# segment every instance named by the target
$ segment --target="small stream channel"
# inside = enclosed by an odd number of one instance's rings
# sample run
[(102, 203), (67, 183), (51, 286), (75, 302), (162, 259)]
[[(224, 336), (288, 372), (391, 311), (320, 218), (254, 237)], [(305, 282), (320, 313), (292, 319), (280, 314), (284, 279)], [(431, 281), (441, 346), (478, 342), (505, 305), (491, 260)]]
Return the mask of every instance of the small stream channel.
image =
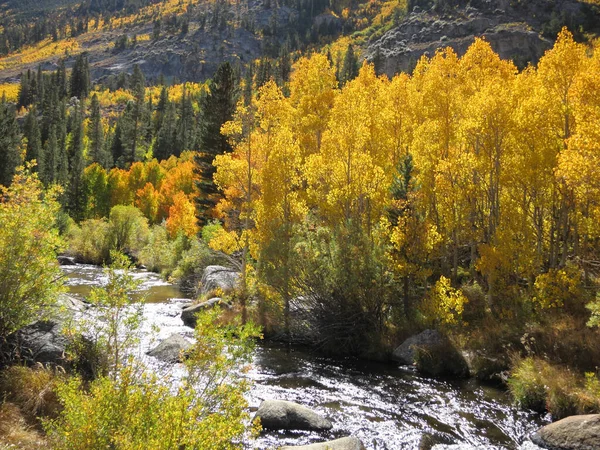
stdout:
[[(256, 409), (263, 399), (291, 400), (310, 407), (330, 418), (334, 425), (333, 431), (325, 433), (296, 432), (284, 433), (265, 433), (247, 447), (254, 449), (270, 449), (282, 445), (301, 445), (351, 435), (359, 437), (369, 450), (432, 449), (438, 450), (507, 449), (532, 450), (537, 448), (527, 440), (527, 436), (548, 421), (546, 417), (514, 407), (505, 392), (473, 381), (442, 380), (422, 377), (410, 369), (352, 359), (337, 359), (320, 356), (298, 348), (289, 352), (279, 346), (261, 343), (256, 350), (253, 367), (248, 376), (255, 382), (248, 399), (252, 409)], [(144, 353), (175, 332), (191, 338), (194, 330), (183, 325), (180, 316), (183, 294), (174, 286), (163, 281), (158, 275), (143, 271), (135, 271), (134, 276), (142, 282), (141, 288), (148, 302), (144, 307), (145, 320), (139, 354), (150, 366), (157, 363)], [(106, 279), (100, 267), (87, 265), (63, 266), (71, 294), (85, 297), (93, 286), (101, 285)], [(178, 364), (169, 368), (174, 378), (183, 375), (183, 367)]]

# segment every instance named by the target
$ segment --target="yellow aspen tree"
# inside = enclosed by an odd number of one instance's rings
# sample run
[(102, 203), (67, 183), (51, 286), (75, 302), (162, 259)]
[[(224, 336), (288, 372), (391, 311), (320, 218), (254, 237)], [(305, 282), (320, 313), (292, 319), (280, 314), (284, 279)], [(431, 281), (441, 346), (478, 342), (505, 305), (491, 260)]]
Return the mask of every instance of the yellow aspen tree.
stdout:
[(251, 244), (251, 231), (255, 226), (255, 206), (261, 194), (262, 183), (260, 174), (268, 160), (273, 147), (274, 136), (284, 124), (289, 124), (292, 110), (289, 102), (274, 82), (270, 81), (261, 87), (256, 98), (249, 107), (239, 103), (233, 120), (223, 125), (222, 132), (230, 138), (233, 144), (233, 152), (218, 156), (215, 160), (216, 172), (214, 178), (216, 184), (224, 193), (224, 197), (216, 208), (225, 223), (229, 235), (218, 236), (223, 240), (229, 242), (234, 239), (239, 243), (238, 247), (242, 250), (242, 308), (243, 320), (246, 315), (245, 301), (247, 294), (247, 262)]
[(452, 263), (453, 273), (456, 275), (458, 265), (457, 260), (458, 249), (463, 239), (461, 235), (465, 230), (464, 224), (465, 206), (462, 198), (465, 181), (465, 171), (463, 165), (470, 165), (470, 157), (461, 147), (460, 132), (461, 120), (463, 116), (463, 89), (458, 56), (450, 47), (437, 52), (431, 59), (424, 57), (418, 63), (411, 80), (418, 109), (415, 115), (414, 135), (412, 151), (417, 169), (418, 179), (422, 191), (426, 214), (444, 238), (449, 252), (453, 254)]
[(384, 82), (376, 76), (372, 66), (364, 65), (361, 69), (357, 78), (348, 83), (337, 97), (332, 111), (328, 128), (324, 135), (321, 151), (307, 158), (305, 172), (308, 185), (308, 193), (312, 203), (317, 206), (321, 218), (329, 225), (351, 225), (364, 229), (369, 235), (382, 214), (388, 194), (392, 173), (391, 149), (381, 141), (387, 133), (384, 116), (380, 113), (386, 109)]
[[(461, 123), (461, 148), (469, 157), (462, 157), (464, 175), (456, 202), (467, 207), (462, 209), (463, 215), (457, 219), (464, 224), (470, 224), (463, 239), (469, 243), (471, 264), (474, 269), (477, 245), (496, 246), (497, 253), (509, 250), (497, 247), (496, 235), (500, 226), (503, 195), (503, 175), (512, 128), (512, 117), (513, 105), (512, 86), (518, 69), (510, 62), (501, 60), (488, 43), (477, 38), (461, 59), (460, 66), (463, 94), (463, 117)], [(493, 304), (495, 282), (493, 273), (487, 273), (488, 301)], [(453, 265), (455, 272), (457, 265), (457, 244), (463, 244), (454, 240)]]
[[(572, 34), (564, 27), (559, 34), (554, 47), (541, 58), (538, 67), (538, 75), (542, 78), (543, 93), (549, 97), (550, 108), (549, 112), (556, 139), (557, 153), (567, 148), (567, 141), (576, 129), (573, 111), (575, 93), (574, 88), (576, 81), (586, 57), (586, 50), (584, 45), (574, 42)], [(568, 257), (571, 246), (578, 247), (574, 242), (578, 240), (578, 231), (572, 228), (573, 193), (563, 181), (557, 179), (557, 197), (553, 206), (553, 215), (555, 219), (551, 225), (550, 240), (550, 267), (564, 266)]]
[(573, 220), (578, 239), (574, 241), (573, 253), (584, 263), (584, 267), (589, 266), (589, 262), (594, 258), (594, 242), (600, 235), (600, 86), (600, 49), (596, 46), (591, 57), (587, 58), (573, 87), (573, 117), (577, 125), (576, 129), (567, 142), (567, 148), (560, 153), (558, 160), (558, 169), (556, 173), (559, 182), (563, 182), (572, 194), (574, 202)]
[(169, 209), (169, 215), (166, 221), (166, 228), (171, 238), (175, 238), (180, 232), (190, 238), (196, 235), (198, 231), (198, 228), (195, 213), (195, 208), (192, 200), (182, 192), (177, 192), (173, 198), (172, 206)]
[(290, 82), (290, 97), (291, 103), (294, 108), (294, 129), (299, 138), (302, 151), (304, 156), (316, 153), (320, 150), (323, 134), (326, 128), (336, 92), (337, 81), (334, 69), (325, 55), (317, 53), (308, 58), (303, 56), (294, 64)]
[(290, 303), (293, 293), (291, 284), (292, 272), (292, 259), (293, 227), (304, 219), (308, 212), (301, 198), (300, 191), (303, 181), (301, 172), (302, 162), (302, 154), (299, 143), (288, 125), (283, 123), (270, 139), (270, 151), (260, 174), (262, 193), (256, 204), (256, 226), (254, 233), (256, 244), (256, 257), (262, 260), (264, 274), (269, 282), (279, 293), (283, 299), (285, 328), (286, 333), (289, 337), (290, 323)]

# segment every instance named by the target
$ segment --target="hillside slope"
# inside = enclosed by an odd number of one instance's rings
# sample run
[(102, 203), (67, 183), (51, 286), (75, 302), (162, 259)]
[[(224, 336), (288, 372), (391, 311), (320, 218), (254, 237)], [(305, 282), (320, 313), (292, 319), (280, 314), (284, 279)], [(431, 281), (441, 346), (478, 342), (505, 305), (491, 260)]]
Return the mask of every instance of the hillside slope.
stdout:
[[(55, 0), (38, 3), (38, 20), (45, 20), (38, 42), (22, 47), (0, 59), (0, 81), (17, 82), (20, 73), (28, 69), (55, 70), (60, 59), (64, 58), (69, 68), (77, 54), (88, 53), (93, 79), (97, 81), (131, 71), (135, 64), (140, 66), (147, 79), (156, 80), (161, 76), (184, 81), (201, 81), (211, 76), (220, 62), (227, 60), (242, 67), (261, 57), (274, 58), (297, 50), (318, 49), (335, 41), (354, 43), (364, 58), (376, 62), (379, 72), (391, 75), (399, 71), (410, 71), (423, 54), (432, 55), (437, 48), (451, 46), (462, 55), (477, 36), (484, 36), (502, 57), (513, 59), (519, 67), (536, 61), (552, 44), (559, 29), (566, 24), (580, 40), (596, 36), (600, 27), (599, 6), (575, 0), (470, 0), (390, 0), (375, 0), (361, 4), (344, 1), (304, 0), (248, 0), (236, 3), (220, 0), (215, 2), (167, 0), (155, 3), (144, 0), (132, 7), (131, 0), (97, 13), (92, 4), (81, 4)], [(13, 0), (0, 4), (5, 30), (32, 19), (33, 6), (18, 6)], [(56, 23), (60, 31), (51, 31), (52, 37), (43, 34)]]
[(557, 34), (562, 26), (567, 26), (581, 40), (597, 35), (600, 25), (597, 5), (571, 0), (558, 1), (552, 0), (535, 0), (531, 1), (507, 0), (492, 1), (488, 0), (456, 1), (451, 2), (422, 0), (413, 2), (409, 7), (411, 11), (404, 20), (377, 39), (371, 39), (366, 48), (366, 53), (371, 60), (379, 59), (381, 70), (389, 75), (402, 71), (409, 71), (413, 69), (418, 59), (424, 54), (432, 56), (438, 48), (450, 46), (462, 56), (476, 37), (484, 37), (501, 57), (514, 60), (518, 67), (523, 67), (530, 62), (536, 63), (546, 50), (552, 47)]

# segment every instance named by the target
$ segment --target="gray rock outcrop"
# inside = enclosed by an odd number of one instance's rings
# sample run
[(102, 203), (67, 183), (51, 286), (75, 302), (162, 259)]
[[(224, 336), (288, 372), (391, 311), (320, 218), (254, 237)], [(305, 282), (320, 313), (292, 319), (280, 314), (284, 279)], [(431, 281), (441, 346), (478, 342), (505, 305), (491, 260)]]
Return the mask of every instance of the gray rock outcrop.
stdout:
[(179, 334), (173, 334), (166, 339), (162, 341), (159, 345), (147, 352), (148, 355), (156, 358), (162, 361), (171, 363), (180, 362), (185, 351), (186, 351), (191, 347), (191, 343), (189, 342)]
[(426, 330), (405, 340), (400, 346), (396, 348), (392, 354), (392, 359), (406, 365), (416, 365), (417, 369), (422, 373), (433, 376), (452, 376), (465, 377), (469, 375), (469, 369), (466, 362), (460, 353), (456, 350), (448, 339), (435, 330)]
[(182, 310), (181, 318), (185, 325), (194, 328), (196, 324), (196, 314), (201, 311), (218, 306), (228, 309), (232, 307), (220, 298), (216, 297), (205, 302), (198, 304), (192, 305), (187, 307)]
[(218, 289), (224, 292), (230, 291), (236, 288), (240, 279), (240, 273), (230, 268), (214, 265), (212, 266), (207, 266), (204, 271), (202, 276), (201, 283), (202, 287), (201, 292), (202, 296)]
[(357, 437), (345, 437), (339, 439), (307, 445), (297, 446), (286, 446), (280, 447), (280, 450), (366, 450), (363, 444)]
[(538, 430), (531, 438), (535, 444), (544, 448), (555, 450), (589, 450), (600, 449), (600, 414), (594, 414), (590, 415), (581, 415), (571, 416), (545, 426)]
[(310, 409), (302, 405), (293, 402), (280, 400), (265, 400), (260, 405), (255, 415), (255, 419), (259, 419), (263, 429), (270, 430), (296, 430), (319, 431), (330, 430), (333, 425), (329, 420)]
[(69, 341), (62, 332), (62, 323), (55, 320), (43, 320), (24, 327), (8, 337), (5, 346), (5, 355), (11, 361), (20, 360), (30, 364), (37, 363), (61, 366), (67, 366), (66, 352)]

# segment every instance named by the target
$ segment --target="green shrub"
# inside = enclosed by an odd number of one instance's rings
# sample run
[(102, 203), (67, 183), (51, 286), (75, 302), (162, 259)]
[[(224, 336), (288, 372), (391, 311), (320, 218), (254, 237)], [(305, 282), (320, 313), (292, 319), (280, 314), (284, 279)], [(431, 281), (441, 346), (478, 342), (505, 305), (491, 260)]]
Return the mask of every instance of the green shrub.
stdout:
[(545, 411), (546, 403), (546, 390), (541, 372), (539, 369), (539, 363), (532, 358), (526, 358), (519, 362), (512, 372), (508, 381), (509, 389), (514, 399), (518, 403), (524, 408), (526, 408), (541, 412)]
[(140, 251), (139, 258), (140, 262), (149, 270), (160, 273), (167, 277), (170, 275), (176, 263), (176, 257), (172, 243), (169, 239), (168, 233), (164, 225), (156, 225), (151, 228), (147, 245)]
[(82, 222), (79, 227), (73, 227), (70, 233), (69, 242), (69, 252), (73, 254), (78, 260), (83, 262), (100, 265), (108, 261), (110, 253), (110, 243), (109, 234), (110, 228), (108, 222), (104, 219), (90, 219)]
[(56, 392), (56, 388), (58, 384), (66, 379), (66, 375), (58, 369), (54, 369), (42, 367), (29, 368), (22, 366), (13, 366), (3, 370), (0, 374), (0, 396), (5, 399), (14, 403), (19, 406), (20, 410), (30, 419), (41, 416), (50, 417), (54, 417), (58, 415), (60, 408)]
[(111, 250), (121, 253), (126, 253), (131, 256), (137, 256), (146, 245), (151, 234), (149, 230), (147, 219), (143, 215), (140, 210), (132, 206), (117, 205), (111, 209), (109, 219), (91, 219), (81, 222), (79, 227), (73, 226), (70, 233), (69, 244), (69, 251), (81, 261), (98, 265), (109, 263)]
[(552, 414), (554, 419), (559, 419), (571, 415), (577, 414), (596, 413), (600, 412), (600, 383), (593, 372), (584, 375), (580, 375), (565, 367), (552, 365), (546, 361), (529, 357), (517, 362), (508, 381), (510, 392), (518, 403), (524, 407), (542, 412), (547, 411)]
[(63, 245), (54, 222), (59, 209), (55, 191), (45, 191), (36, 174), (31, 173), (30, 167), (24, 168), (20, 167), (17, 171), (11, 186), (0, 190), (0, 339), (33, 321), (38, 320), (45, 307), (54, 303), (62, 286), (59, 281), (62, 273), (56, 260), (56, 253)]
[[(292, 262), (293, 284), (303, 301), (303, 320), (315, 331), (314, 342), (324, 350), (341, 353), (372, 355), (382, 350), (387, 336), (389, 314), (393, 305), (398, 303), (400, 290), (390, 270), (384, 247), (378, 240), (376, 232), (371, 240), (366, 234), (347, 229), (333, 231), (323, 228), (314, 232), (308, 231), (303, 241), (295, 246), (295, 254)], [(261, 269), (261, 275), (267, 285), (276, 286), (280, 270), (271, 264), (265, 264)]]
[(146, 245), (149, 233), (148, 221), (140, 210), (134, 206), (126, 205), (117, 205), (112, 208), (109, 215), (110, 237), (110, 249), (119, 252), (137, 255), (138, 252)]
[(199, 316), (195, 336), (197, 340), (186, 363), (188, 374), (176, 390), (153, 375), (138, 373), (133, 365), (122, 366), (117, 377), (102, 377), (92, 382), (88, 389), (76, 378), (60, 385), (58, 389), (59, 398), (64, 407), (59, 419), (45, 422), (45, 428), (56, 449), (69, 449), (90, 450), (111, 448), (121, 450), (145, 448), (170, 450), (180, 448), (243, 449), (242, 439), (246, 433), (249, 416), (244, 395), (250, 387), (248, 380), (240, 376), (238, 370), (251, 361), (254, 339), (258, 334), (254, 326), (217, 325), (218, 310)]

